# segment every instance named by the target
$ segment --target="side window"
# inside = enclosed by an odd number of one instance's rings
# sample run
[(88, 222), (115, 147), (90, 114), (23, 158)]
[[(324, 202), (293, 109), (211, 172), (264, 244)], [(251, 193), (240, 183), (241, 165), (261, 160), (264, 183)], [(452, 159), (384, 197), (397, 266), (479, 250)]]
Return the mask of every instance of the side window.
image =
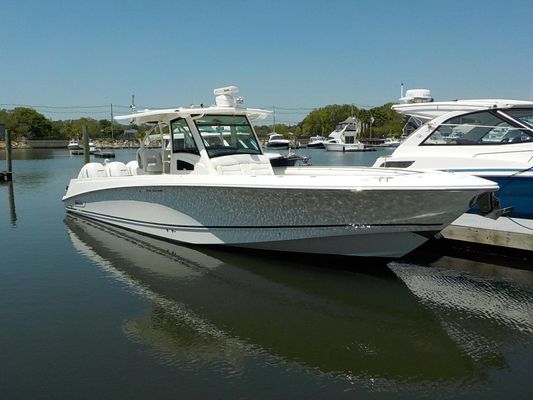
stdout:
[(197, 147), (191, 132), (187, 123), (184, 118), (180, 118), (172, 121), (171, 122), (172, 144), (173, 152), (184, 152), (196, 154), (199, 154)]
[(436, 129), (432, 133), (423, 143), (423, 145), (473, 145), (496, 144), (516, 142), (516, 137), (521, 138), (521, 131), (500, 117), (488, 111), (482, 111), (449, 119), (442, 124)]

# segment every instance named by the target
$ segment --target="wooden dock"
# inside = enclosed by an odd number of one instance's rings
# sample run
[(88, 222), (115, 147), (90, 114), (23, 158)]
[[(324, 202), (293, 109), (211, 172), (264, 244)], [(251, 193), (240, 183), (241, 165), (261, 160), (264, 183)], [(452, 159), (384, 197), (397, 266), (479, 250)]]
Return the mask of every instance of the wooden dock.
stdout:
[(104, 158), (115, 158), (116, 155), (115, 155), (114, 151), (110, 150), (98, 150), (93, 153), (94, 158), (95, 157)]

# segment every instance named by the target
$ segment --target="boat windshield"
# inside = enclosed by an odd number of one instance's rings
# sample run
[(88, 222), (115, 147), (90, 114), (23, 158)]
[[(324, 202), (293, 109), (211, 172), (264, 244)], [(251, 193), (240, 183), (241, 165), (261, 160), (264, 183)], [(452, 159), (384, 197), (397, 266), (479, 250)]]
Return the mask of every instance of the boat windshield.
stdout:
[(195, 119), (195, 123), (205, 145), (208, 154), (210, 158), (235, 154), (261, 154), (260, 148), (248, 119), (242, 115), (204, 115)]
[(517, 120), (521, 122), (531, 129), (533, 129), (533, 109), (509, 109), (511, 110), (506, 110), (502, 112)]
[[(506, 120), (496, 113), (489, 111), (482, 111), (451, 118), (440, 125), (428, 137), (422, 144), (425, 145), (480, 145), (505, 144), (529, 142), (533, 141), (533, 133), (527, 129), (512, 125)], [(512, 116), (518, 120), (519, 117)]]

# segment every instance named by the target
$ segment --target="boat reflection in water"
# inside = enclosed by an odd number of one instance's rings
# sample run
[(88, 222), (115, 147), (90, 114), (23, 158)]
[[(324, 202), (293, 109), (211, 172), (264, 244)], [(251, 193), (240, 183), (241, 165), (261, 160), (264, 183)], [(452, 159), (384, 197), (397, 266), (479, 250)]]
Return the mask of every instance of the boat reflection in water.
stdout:
[[(104, 270), (153, 303), (150, 315), (143, 315), (123, 323), (124, 332), (131, 340), (148, 345), (161, 362), (181, 368), (216, 368), (233, 378), (245, 376), (252, 360), (260, 359), (264, 367), (303, 371), (307, 374), (324, 376), (369, 390), (451, 390), (461, 387), (484, 386), (490, 379), (490, 369), (506, 367), (505, 356), (499, 353), (498, 345), (511, 343), (515, 337), (531, 340), (531, 316), (524, 311), (531, 308), (531, 288), (522, 288), (529, 298), (523, 298), (523, 315), (513, 314), (512, 309), (500, 309), (509, 304), (513, 307), (519, 288), (509, 291), (497, 284), (484, 286), (472, 279), (444, 279), (440, 269), (390, 263), (392, 272), (385, 266), (385, 272), (368, 274), (304, 264), (294, 261), (270, 260), (248, 255), (209, 249), (190, 248), (150, 238), (95, 222), (68, 216), (65, 221), (74, 247)], [(482, 322), (478, 324), (464, 316), (475, 316)], [(359, 260), (348, 259), (352, 269)]]

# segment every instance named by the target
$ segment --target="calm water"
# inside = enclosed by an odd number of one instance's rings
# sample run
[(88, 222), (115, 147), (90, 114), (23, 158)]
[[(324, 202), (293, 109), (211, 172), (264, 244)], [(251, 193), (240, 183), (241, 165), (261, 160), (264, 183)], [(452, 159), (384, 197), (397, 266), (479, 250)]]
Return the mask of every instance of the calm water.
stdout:
[[(174, 245), (73, 218), (67, 218), (60, 200), (69, 179), (77, 174), (83, 160), (62, 150), (14, 152), (15, 185), (0, 185), (0, 397), (7, 399), (123, 399), (170, 398), (287, 399), (492, 398), (531, 398), (533, 357), (533, 271), (500, 265), (502, 258), (481, 262), (454, 252), (430, 252), (412, 260), (378, 264), (363, 260), (330, 258), (286, 259)], [(379, 153), (328, 153), (322, 150), (307, 150), (314, 165), (370, 164)], [(117, 160), (126, 161), (134, 157), (133, 151), (119, 151)]]

